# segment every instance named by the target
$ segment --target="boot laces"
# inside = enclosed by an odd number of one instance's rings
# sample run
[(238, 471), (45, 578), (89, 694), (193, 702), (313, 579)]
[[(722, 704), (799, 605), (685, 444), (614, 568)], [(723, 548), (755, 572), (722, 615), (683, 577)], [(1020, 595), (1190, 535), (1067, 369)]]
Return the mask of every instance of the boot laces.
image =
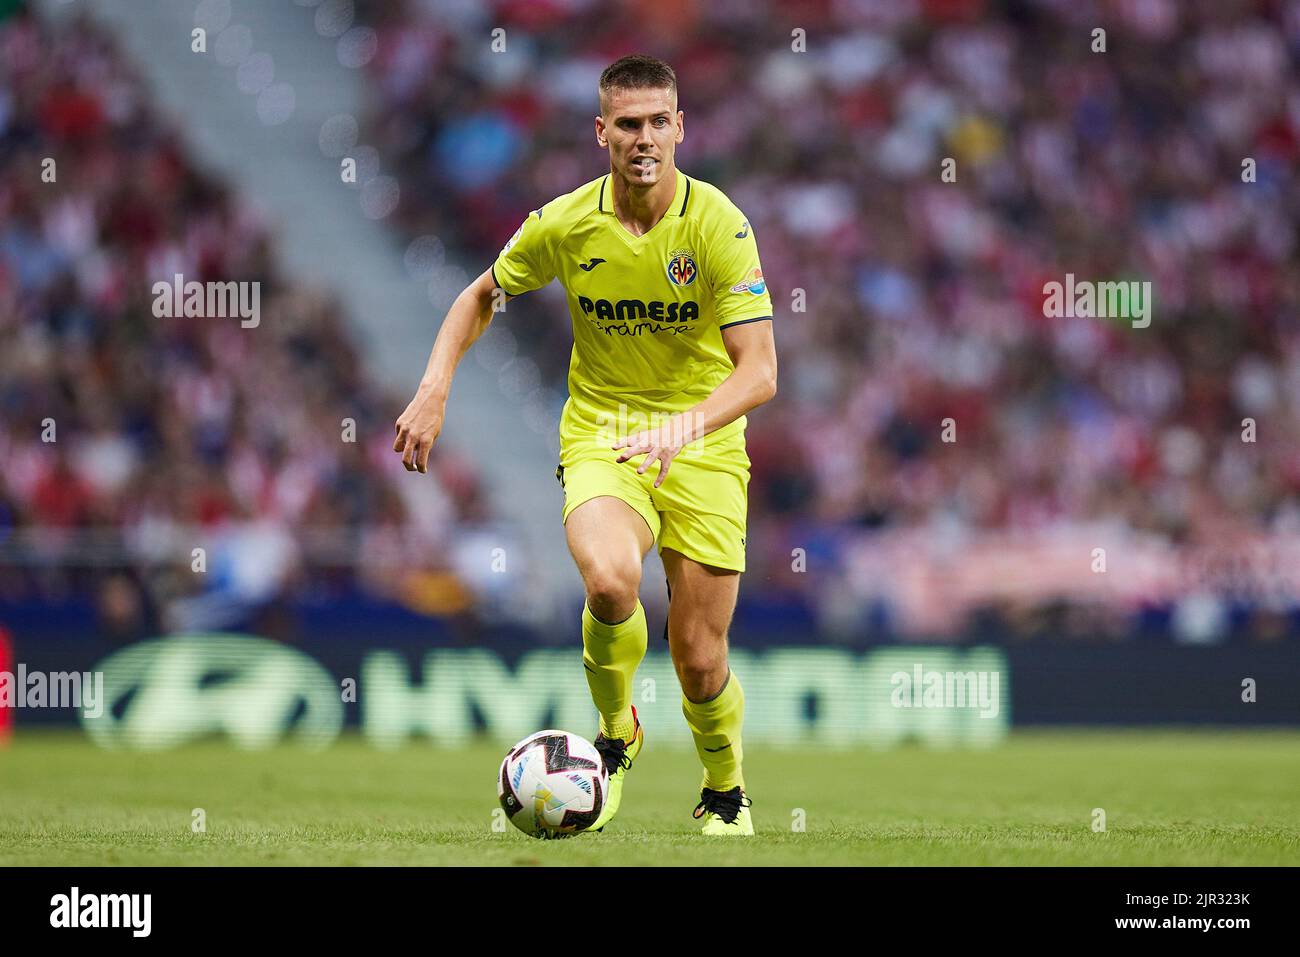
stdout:
[(714, 813), (727, 825), (735, 822), (742, 808), (752, 806), (752, 802), (738, 785), (728, 791), (722, 792), (704, 788), (701, 793), (701, 800), (693, 812), (693, 817), (697, 819), (708, 813)]

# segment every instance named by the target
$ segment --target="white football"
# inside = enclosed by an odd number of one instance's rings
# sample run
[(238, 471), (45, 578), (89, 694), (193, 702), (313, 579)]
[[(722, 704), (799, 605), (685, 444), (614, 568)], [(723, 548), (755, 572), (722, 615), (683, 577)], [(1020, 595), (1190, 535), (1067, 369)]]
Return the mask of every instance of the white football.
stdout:
[(525, 833), (538, 838), (558, 838), (571, 836), (590, 827), (600, 815), (608, 790), (608, 781), (600, 755), (593, 745), (581, 736), (560, 730), (544, 730), (528, 736), (510, 749), (502, 763), (498, 777), (498, 794), (501, 805), (514, 825)]

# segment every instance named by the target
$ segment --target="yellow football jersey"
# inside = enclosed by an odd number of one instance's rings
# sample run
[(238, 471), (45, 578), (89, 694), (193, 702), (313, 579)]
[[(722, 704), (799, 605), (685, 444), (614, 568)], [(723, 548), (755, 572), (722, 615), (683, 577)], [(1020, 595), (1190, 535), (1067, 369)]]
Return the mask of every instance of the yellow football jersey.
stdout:
[[(567, 294), (574, 339), (568, 377), (569, 398), (559, 427), (563, 447), (614, 430), (614, 423), (627, 422), (631, 431), (654, 426), (666, 416), (689, 409), (705, 399), (734, 369), (719, 332), (725, 327), (774, 316), (751, 225), (721, 190), (678, 171), (676, 196), (663, 218), (641, 237), (631, 235), (614, 214), (609, 174), (533, 210), (499, 255), (492, 268), (494, 281), (510, 297), (537, 289), (558, 277)], [(713, 444), (742, 434), (746, 421), (744, 416), (709, 436)]]

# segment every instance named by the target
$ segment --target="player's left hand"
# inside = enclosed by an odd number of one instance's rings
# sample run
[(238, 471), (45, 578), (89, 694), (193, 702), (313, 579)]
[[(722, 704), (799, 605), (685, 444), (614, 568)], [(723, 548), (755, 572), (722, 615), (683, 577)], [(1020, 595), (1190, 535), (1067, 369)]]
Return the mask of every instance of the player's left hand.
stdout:
[(613, 450), (625, 449), (617, 459), (617, 464), (639, 455), (645, 454), (645, 459), (637, 469), (638, 474), (644, 474), (653, 461), (658, 460), (661, 464), (654, 483), (655, 488), (660, 487), (668, 473), (672, 461), (683, 447), (681, 436), (675, 435), (671, 429), (650, 429), (631, 435), (616, 442), (612, 446)]

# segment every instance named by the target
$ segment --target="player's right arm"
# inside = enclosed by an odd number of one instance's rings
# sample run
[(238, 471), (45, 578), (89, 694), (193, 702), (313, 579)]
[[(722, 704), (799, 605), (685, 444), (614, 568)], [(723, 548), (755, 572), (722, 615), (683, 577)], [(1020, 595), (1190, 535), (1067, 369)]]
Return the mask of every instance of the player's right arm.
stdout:
[(499, 296), (511, 297), (547, 285), (554, 277), (551, 217), (543, 228), (541, 211), (533, 211), (504, 247), (492, 266), (464, 290), (450, 308), (439, 332), (417, 393), (397, 421), (394, 451), (401, 453), (404, 466), (409, 471), (426, 472), (429, 454), (441, 431), (453, 375), (463, 355), (490, 324)]
[(494, 309), (496, 284), (490, 267), (462, 291), (450, 308), (437, 336), (422, 379), (416, 394), (397, 421), (394, 451), (402, 454), (403, 464), (408, 471), (426, 472), (430, 452), (440, 433), (444, 419), (446, 403), (455, 371), (464, 354), (490, 324)]

